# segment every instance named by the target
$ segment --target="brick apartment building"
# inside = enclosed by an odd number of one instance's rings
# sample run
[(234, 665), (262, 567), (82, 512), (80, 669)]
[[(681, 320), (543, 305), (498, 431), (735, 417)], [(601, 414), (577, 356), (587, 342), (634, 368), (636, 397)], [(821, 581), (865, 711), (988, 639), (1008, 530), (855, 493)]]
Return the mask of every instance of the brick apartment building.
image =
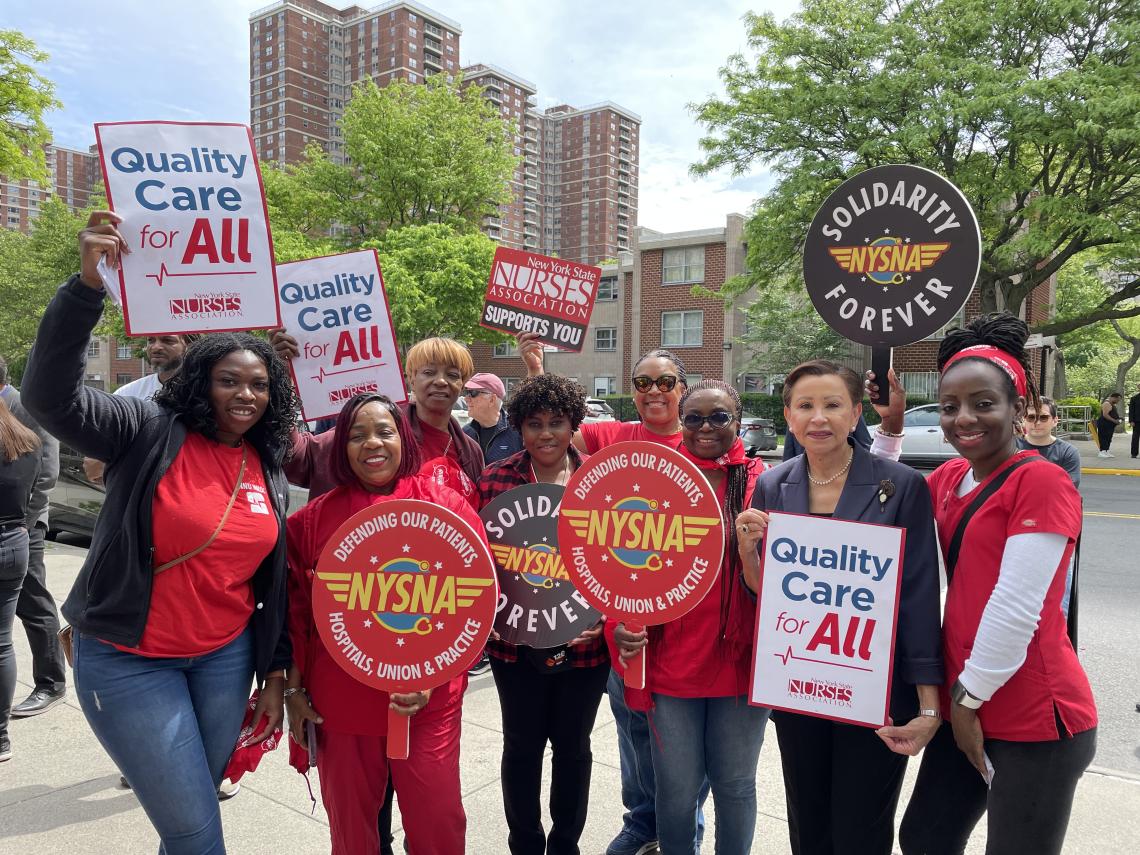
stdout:
[[(29, 180), (14, 181), (0, 175), (0, 210), (3, 214), (2, 227), (29, 233), (43, 203), (52, 196), (58, 196), (72, 210), (86, 208), (96, 187), (102, 181), (95, 145), (85, 151), (49, 144), (45, 147), (49, 176), (46, 186)], [(146, 362), (133, 354), (130, 342), (119, 342), (112, 337), (95, 337), (89, 345), (85, 382), (97, 388), (112, 390), (149, 372)], [(0, 340), (0, 352), (5, 345)]]
[(537, 86), (513, 72), (485, 63), (460, 65), (461, 24), (423, 5), (399, 0), (368, 9), (355, 5), (341, 10), (316, 0), (280, 0), (250, 15), (250, 121), (260, 159), (296, 163), (309, 143), (319, 143), (334, 162), (345, 162), (340, 123), (353, 84), (371, 78), (381, 88), (397, 78), (416, 84), (436, 73), (458, 76), (484, 88), (484, 95), (515, 128), (513, 152), (522, 159), (511, 179), (512, 200), (484, 220), (483, 231), (501, 244), (588, 263), (610, 258), (629, 248), (631, 232), (637, 225), (639, 116), (609, 101), (581, 109), (562, 104), (539, 113), (536, 106)]
[[(643, 353), (663, 347), (673, 351), (684, 361), (690, 382), (706, 379), (726, 379), (741, 391), (775, 393), (783, 376), (749, 372), (750, 355), (736, 339), (744, 332), (745, 311), (755, 292), (748, 292), (735, 299), (727, 311), (721, 299), (693, 297), (691, 288), (699, 284), (717, 292), (728, 278), (743, 272), (745, 262), (744, 217), (729, 213), (723, 227), (665, 234), (645, 228), (635, 229), (632, 251), (621, 254), (617, 263), (605, 266), (583, 353), (547, 352), (545, 359), (547, 370), (577, 379), (591, 395), (631, 394), (630, 379), (635, 362)], [(936, 355), (944, 329), (927, 339), (895, 350), (894, 363), (912, 396), (932, 397), (937, 386)], [(478, 371), (489, 371), (503, 378), (509, 390), (525, 376), (525, 369), (513, 345), (475, 344), (471, 347)], [(1051, 280), (1038, 287), (1027, 302), (1024, 316), (1031, 325), (1046, 319), (1054, 302), (1055, 281)], [(852, 344), (846, 363), (860, 372), (870, 366), (870, 349)], [(980, 295), (975, 291), (951, 327), (980, 314)], [(1040, 379), (1045, 350), (1034, 350), (1035, 374)]]

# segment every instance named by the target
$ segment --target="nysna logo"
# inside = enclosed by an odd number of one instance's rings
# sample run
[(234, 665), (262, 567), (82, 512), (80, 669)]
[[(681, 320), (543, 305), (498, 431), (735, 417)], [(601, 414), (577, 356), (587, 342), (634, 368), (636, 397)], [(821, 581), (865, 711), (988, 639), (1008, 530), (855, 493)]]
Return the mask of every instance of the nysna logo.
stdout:
[(795, 679), (788, 679), (788, 690), (789, 694), (800, 697), (823, 701), (838, 705), (851, 706), (854, 692), (850, 685), (826, 681)]
[(532, 587), (548, 590), (559, 587), (561, 581), (569, 581), (569, 577), (560, 554), (556, 548), (548, 544), (536, 544), (523, 548), (500, 543), (491, 543), (491, 549), (497, 563), (505, 572), (517, 574), (519, 579)]
[[(363, 622), (366, 628), (372, 628), (374, 618), (376, 627), (397, 634), (427, 635), (445, 628), (444, 617), (455, 616), (457, 607), (466, 609), (472, 606), (485, 588), (493, 585), (493, 579), (487, 578), (440, 576), (432, 575), (432, 569), (442, 570), (443, 564), (438, 561), (433, 565), (413, 557), (402, 557), (388, 561), (373, 572), (357, 572), (345, 573), (317, 572), (318, 578), (325, 583), (336, 601), (345, 605), (346, 610), (369, 612), (371, 617)], [(374, 555), (371, 560), (374, 564), (377, 560)]]
[(679, 552), (698, 545), (719, 520), (715, 518), (666, 513), (671, 503), (633, 496), (620, 499), (607, 510), (595, 511), (563, 509), (562, 513), (578, 536), (584, 538), (588, 545), (606, 547), (609, 553), (601, 558), (604, 562), (611, 556), (622, 566), (636, 570), (645, 569), (654, 572), (671, 565), (671, 560), (663, 557), (666, 552)]
[(950, 242), (928, 243), (911, 243), (909, 238), (885, 236), (860, 246), (829, 247), (828, 251), (842, 270), (848, 273), (864, 275), (875, 285), (893, 284), (901, 285), (909, 278), (909, 274), (917, 273), (932, 267), (951, 246)]

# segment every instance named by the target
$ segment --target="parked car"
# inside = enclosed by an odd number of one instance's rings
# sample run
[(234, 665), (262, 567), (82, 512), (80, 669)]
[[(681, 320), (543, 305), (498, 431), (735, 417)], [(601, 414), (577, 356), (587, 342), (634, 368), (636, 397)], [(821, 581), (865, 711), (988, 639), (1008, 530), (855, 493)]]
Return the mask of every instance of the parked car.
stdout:
[(958, 456), (957, 451), (946, 439), (940, 424), (939, 404), (925, 404), (905, 411), (903, 425), (904, 435), (902, 446), (901, 459), (906, 462), (923, 461), (936, 461), (941, 462)]
[(759, 451), (774, 451), (777, 447), (777, 432), (773, 420), (754, 417), (749, 417), (747, 421), (742, 419), (742, 438), (746, 454), (750, 457), (754, 457)]
[[(75, 450), (60, 443), (60, 470), (56, 485), (49, 494), (49, 538), (62, 531), (88, 537), (93, 534), (96, 520), (104, 504), (105, 490), (103, 484), (90, 481), (85, 475), (83, 467), (83, 456)], [(308, 499), (308, 490), (290, 484), (289, 501), (289, 512), (293, 512), (304, 506)]]
[(614, 411), (607, 402), (599, 398), (586, 398), (587, 415), (584, 421), (587, 423), (606, 421), (615, 421), (616, 417)]

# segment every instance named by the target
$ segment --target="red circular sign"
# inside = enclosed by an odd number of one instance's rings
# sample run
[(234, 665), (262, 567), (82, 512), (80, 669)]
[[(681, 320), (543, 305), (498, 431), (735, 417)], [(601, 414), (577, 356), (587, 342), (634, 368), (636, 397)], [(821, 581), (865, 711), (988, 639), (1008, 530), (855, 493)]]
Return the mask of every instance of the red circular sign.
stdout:
[(493, 625), (498, 594), (494, 565), (486, 545), (470, 525), (450, 510), (424, 501), (394, 500), (373, 505), (348, 518), (328, 541), (317, 564), (312, 593), (314, 618), (323, 644), (341, 668), (362, 683), (387, 692), (434, 688), (461, 674), (480, 656)]
[(661, 624), (680, 618), (698, 604), (717, 581), (725, 546), (721, 510), (716, 495), (698, 468), (673, 449), (651, 442), (617, 443), (592, 456), (570, 477), (562, 500), (558, 529), (560, 553), (577, 589), (589, 603), (607, 616), (648, 624)]

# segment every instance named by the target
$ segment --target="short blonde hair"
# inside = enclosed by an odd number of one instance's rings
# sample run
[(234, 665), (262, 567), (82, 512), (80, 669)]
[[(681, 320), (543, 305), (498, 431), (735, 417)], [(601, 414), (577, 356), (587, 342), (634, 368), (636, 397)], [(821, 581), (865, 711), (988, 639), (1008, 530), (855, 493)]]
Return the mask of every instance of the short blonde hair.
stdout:
[(419, 342), (408, 350), (404, 363), (406, 376), (409, 382), (423, 366), (429, 364), (437, 364), (448, 367), (453, 367), (459, 370), (465, 383), (475, 372), (473, 360), (467, 347), (453, 339), (441, 337), (432, 337)]

